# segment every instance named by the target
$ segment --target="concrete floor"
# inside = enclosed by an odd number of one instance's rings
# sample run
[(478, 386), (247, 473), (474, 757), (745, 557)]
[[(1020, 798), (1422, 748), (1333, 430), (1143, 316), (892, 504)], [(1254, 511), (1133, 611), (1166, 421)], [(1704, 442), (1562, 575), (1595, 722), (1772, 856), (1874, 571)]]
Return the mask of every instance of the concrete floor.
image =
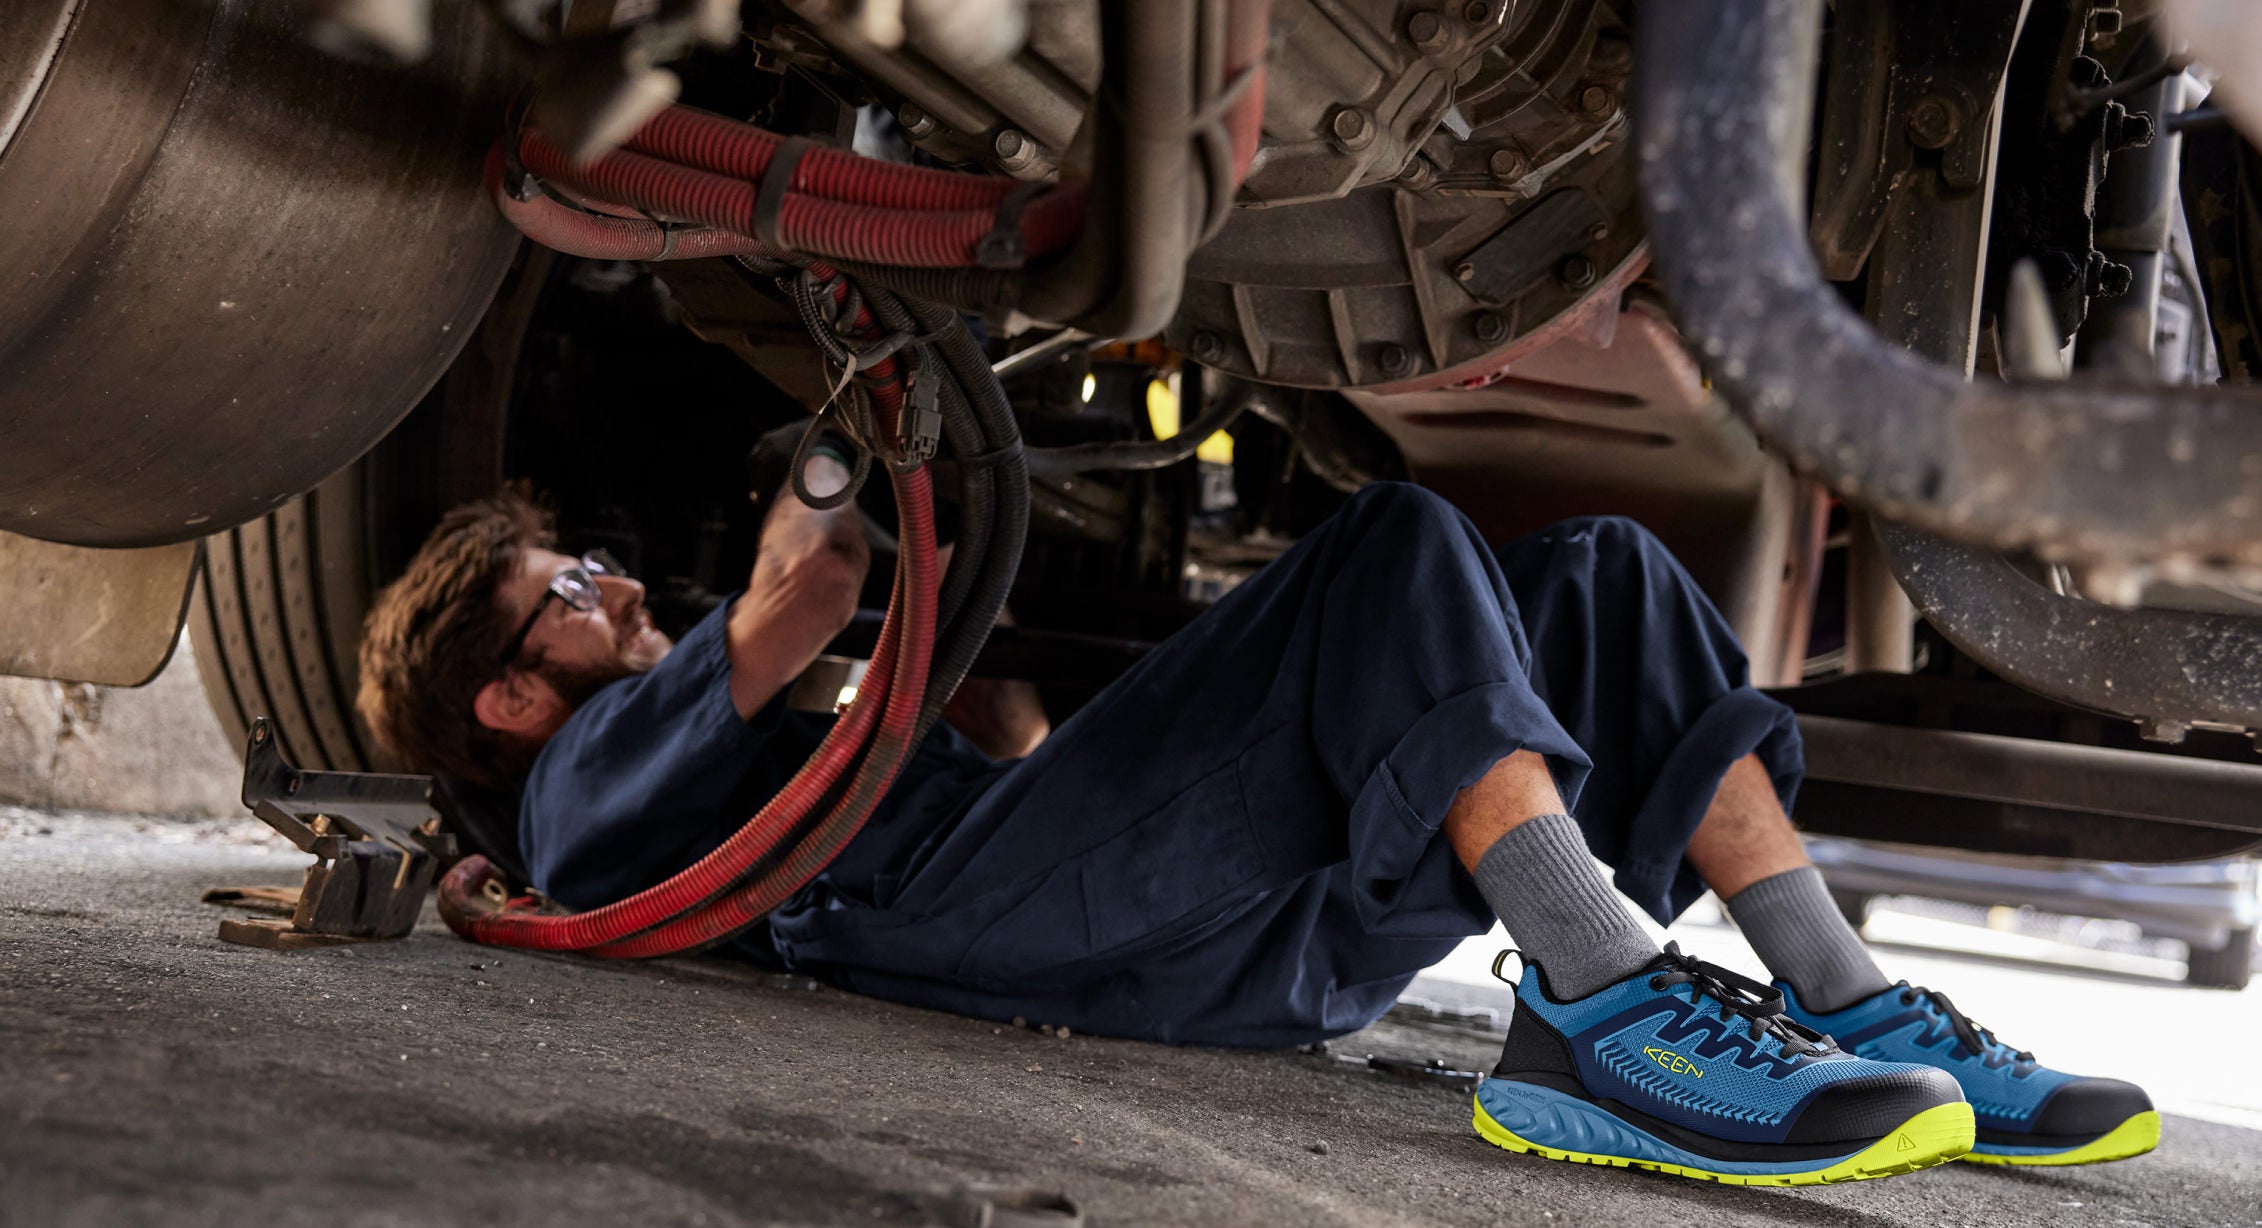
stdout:
[[(1464, 1095), (1446, 1087), (1380, 1076), (1337, 1059), (1369, 1052), (1487, 1065), (1498, 1041), (1468, 1028), (1387, 1021), (1321, 1055), (1200, 1051), (1039, 1032), (895, 1007), (710, 960), (624, 965), (467, 947), (430, 919), (409, 941), (282, 955), (217, 943), (219, 911), (196, 901), (210, 885), (296, 881), (303, 859), (248, 819), (182, 821), (0, 809), (0, 1225), (945, 1224), (950, 1189), (966, 1182), (1032, 1184), (1071, 1193), (1095, 1225), (1729, 1224), (2262, 1225), (2262, 1132), (2175, 1116), (2159, 1154), (2114, 1166), (2008, 1172), (1962, 1165), (1819, 1191), (1747, 1190), (1514, 1157), (1473, 1138)], [(2188, 1027), (2168, 1008), (2093, 1020), (2127, 1045), (2169, 1050), (2234, 1079), (2250, 1078), (2239, 1039)], [(2061, 1010), (2091, 1010), (2086, 982), (2063, 980)]]

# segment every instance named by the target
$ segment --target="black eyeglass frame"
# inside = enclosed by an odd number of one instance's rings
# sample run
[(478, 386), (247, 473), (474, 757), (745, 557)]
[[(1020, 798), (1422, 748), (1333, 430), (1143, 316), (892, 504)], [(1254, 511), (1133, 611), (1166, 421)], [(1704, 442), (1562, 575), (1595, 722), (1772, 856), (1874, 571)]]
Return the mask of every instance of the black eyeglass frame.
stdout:
[(553, 598), (562, 600), (572, 609), (584, 612), (596, 609), (603, 598), (595, 578), (602, 575), (628, 579), (628, 571), (609, 552), (599, 548), (584, 553), (577, 564), (563, 569), (553, 577), (540, 599), (519, 626), (500, 658), (499, 665), (506, 669), (522, 654), (525, 641)]

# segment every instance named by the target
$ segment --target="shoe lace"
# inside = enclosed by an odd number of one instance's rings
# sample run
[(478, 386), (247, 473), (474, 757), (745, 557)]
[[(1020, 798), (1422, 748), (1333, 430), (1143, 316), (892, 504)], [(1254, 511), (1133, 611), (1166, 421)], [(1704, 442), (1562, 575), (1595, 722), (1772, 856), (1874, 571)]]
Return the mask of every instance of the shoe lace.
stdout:
[[(1950, 1001), (1944, 994), (1901, 981), (1899, 985), (1901, 1005), (1914, 1005), (1920, 1000), (1926, 1001), (1946, 1019), (1960, 1043), (1973, 1055), (1984, 1055), (1996, 1048), (2010, 1049), (2008, 1045), (2001, 1041), (1988, 1029), (1976, 1024)], [(2029, 1051), (2011, 1050), (2013, 1059), (2020, 1062), (2033, 1062), (2035, 1057)]]
[(1747, 1037), (1757, 1043), (1764, 1036), (1774, 1036), (1786, 1056), (1824, 1055), (1838, 1050), (1833, 1039), (1796, 1022), (1787, 1015), (1785, 998), (1776, 988), (1719, 966), (1683, 954), (1676, 943), (1669, 943), (1652, 966), (1651, 989), (1662, 990), (1683, 984), (1692, 986), (1692, 998), (1709, 997), (1719, 1004), (1724, 1020), (1742, 1019), (1748, 1022)]

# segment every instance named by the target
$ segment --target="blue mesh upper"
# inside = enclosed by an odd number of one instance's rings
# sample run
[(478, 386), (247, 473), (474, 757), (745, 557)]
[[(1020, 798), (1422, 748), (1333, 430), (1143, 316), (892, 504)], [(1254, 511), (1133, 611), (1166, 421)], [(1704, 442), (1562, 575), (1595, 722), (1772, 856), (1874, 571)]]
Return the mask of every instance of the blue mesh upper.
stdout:
[(1710, 996), (1696, 996), (1688, 983), (1652, 990), (1649, 974), (1639, 975), (1570, 1003), (1551, 1001), (1539, 988), (1539, 976), (1527, 974), (1518, 982), (1518, 998), (1567, 1039), (1584, 1087), (1595, 1098), (1615, 1099), (1643, 1113), (1718, 1138), (1750, 1142), (1782, 1142), (1799, 1113), (1817, 1093), (1847, 1080), (1887, 1073), (1896, 1067), (1844, 1053), (1786, 1056), (1780, 1041), (1768, 1033), (1752, 1041), (1749, 1020), (1729, 1014)]
[(1913, 1003), (1902, 1003), (1903, 986), (1896, 986), (1839, 1011), (1825, 1014), (1803, 1009), (1789, 984), (1777, 982), (1785, 997), (1788, 1013), (1800, 1022), (1832, 1036), (1845, 1049), (1866, 1058), (1929, 1065), (1948, 1072), (1958, 1081), (1981, 1129), (2023, 1130), (2053, 1091), (2076, 1078), (2032, 1062), (2018, 1060), (2012, 1047), (1995, 1042), (1976, 1055), (1962, 1044), (1943, 1013), (1927, 994), (1917, 990)]

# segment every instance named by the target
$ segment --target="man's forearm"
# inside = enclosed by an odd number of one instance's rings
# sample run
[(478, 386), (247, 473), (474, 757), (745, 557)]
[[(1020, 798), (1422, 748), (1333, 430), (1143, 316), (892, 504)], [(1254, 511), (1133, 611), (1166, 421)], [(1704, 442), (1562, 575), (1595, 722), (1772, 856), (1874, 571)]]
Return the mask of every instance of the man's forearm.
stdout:
[[(853, 617), (869, 560), (869, 549), (854, 502), (827, 511), (809, 507), (792, 494), (790, 487), (782, 488), (765, 523), (749, 586), (730, 614), (726, 634), (731, 664), (731, 692), (735, 709), (750, 717), (802, 672)], [(827, 457), (811, 458), (805, 473), (811, 494), (821, 497), (844, 486), (849, 470)]]

